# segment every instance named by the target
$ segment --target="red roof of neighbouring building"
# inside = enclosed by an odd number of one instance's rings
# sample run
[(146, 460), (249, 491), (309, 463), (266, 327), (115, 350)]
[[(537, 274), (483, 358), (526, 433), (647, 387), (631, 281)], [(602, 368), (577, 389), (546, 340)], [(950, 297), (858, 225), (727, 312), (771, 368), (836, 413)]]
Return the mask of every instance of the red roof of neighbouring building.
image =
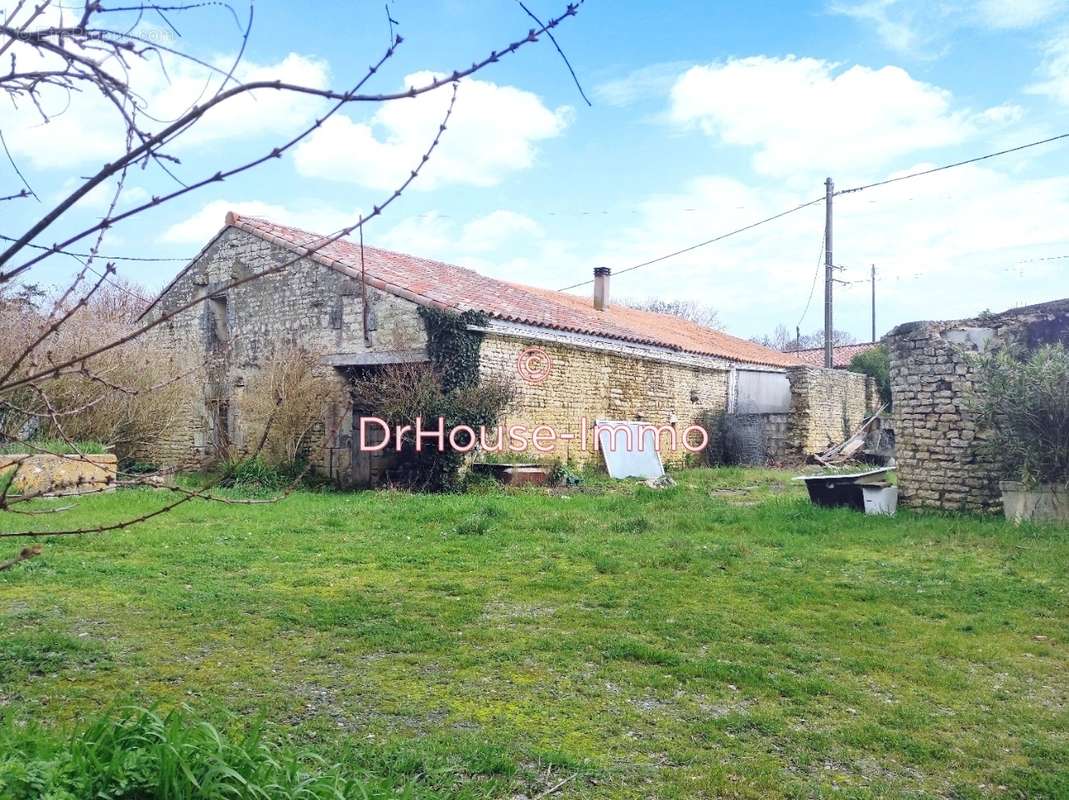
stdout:
[[(586, 334), (741, 362), (780, 367), (798, 366), (802, 363), (793, 356), (672, 316), (613, 305), (601, 312), (595, 309), (590, 298), (494, 279), (462, 267), (364, 245), (363, 261), (367, 284), (424, 305), (461, 311), (478, 310), (495, 319), (567, 332)], [(227, 225), (247, 232), (357, 278), (361, 275), (361, 247), (343, 238), (319, 246), (327, 237), (231, 212), (226, 217)]]
[[(833, 348), (833, 368), (847, 368), (855, 356), (879, 346), (878, 342), (843, 345)], [(793, 351), (792, 354), (811, 366), (824, 366), (824, 347)]]

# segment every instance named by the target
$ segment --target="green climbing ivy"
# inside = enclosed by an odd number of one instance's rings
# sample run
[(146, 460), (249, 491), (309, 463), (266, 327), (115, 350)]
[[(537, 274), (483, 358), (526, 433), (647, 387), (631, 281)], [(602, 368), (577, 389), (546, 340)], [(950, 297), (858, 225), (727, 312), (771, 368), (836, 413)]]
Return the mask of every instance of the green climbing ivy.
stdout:
[(451, 392), (455, 389), (477, 385), (479, 376), (479, 358), (482, 334), (476, 331), (469, 330), (469, 326), (485, 327), (489, 321), (486, 314), (476, 311), (458, 313), (420, 306), (419, 313), (426, 327), (428, 355), (446, 393)]
[[(376, 414), (394, 425), (411, 425), (417, 415), (431, 426), (437, 418), (442, 417), (447, 431), (462, 425), (477, 431), (482, 427), (489, 429), (496, 425), (511, 398), (511, 384), (498, 378), (480, 381), (479, 360), (482, 335), (468, 326), (484, 327), (488, 322), (487, 315), (477, 312), (454, 313), (422, 307), (418, 310), (425, 325), (430, 365), (403, 365), (387, 368), (354, 383), (354, 390), (364, 398), (374, 398)], [(460, 468), (464, 461), (464, 453), (446, 448), (443, 452), (433, 447), (415, 451), (413, 435), (408, 434), (402, 439), (403, 465), (397, 476), (399, 481), (417, 489), (448, 491), (457, 489)]]

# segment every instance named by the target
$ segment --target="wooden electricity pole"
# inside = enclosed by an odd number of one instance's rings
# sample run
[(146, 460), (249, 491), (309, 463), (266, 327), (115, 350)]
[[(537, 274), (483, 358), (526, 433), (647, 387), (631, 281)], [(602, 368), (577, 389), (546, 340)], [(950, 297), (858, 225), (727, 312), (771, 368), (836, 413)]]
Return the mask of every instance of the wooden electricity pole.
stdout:
[(833, 278), (834, 273), (832, 228), (833, 218), (832, 206), (834, 191), (834, 183), (829, 176), (826, 180), (826, 220), (825, 243), (825, 258), (826, 274), (825, 278), (824, 363), (825, 368), (831, 368), (833, 364)]
[(876, 342), (876, 271), (874, 263), (871, 267), (871, 309), (872, 331), (871, 342)]

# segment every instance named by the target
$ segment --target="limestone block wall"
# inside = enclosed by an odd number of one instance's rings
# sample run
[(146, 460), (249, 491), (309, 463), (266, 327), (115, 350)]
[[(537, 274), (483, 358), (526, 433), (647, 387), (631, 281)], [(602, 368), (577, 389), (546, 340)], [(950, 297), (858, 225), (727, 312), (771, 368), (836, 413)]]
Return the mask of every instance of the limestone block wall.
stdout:
[(821, 452), (831, 446), (842, 442), (851, 435), (875, 409), (874, 405), (877, 395), (874, 381), (866, 375), (841, 370), (807, 366), (788, 368), (791, 391), (790, 420), (787, 436), (787, 448), (797, 455), (809, 455)]
[[(673, 425), (680, 436), (686, 427), (694, 423), (705, 427), (712, 439), (717, 433), (727, 404), (728, 370), (723, 368), (704, 368), (543, 341), (534, 342), (519, 337), (485, 334), (480, 348), (480, 377), (512, 377), (515, 396), (504, 425), (522, 425), (531, 430), (538, 425), (548, 425), (559, 431), (578, 433), (581, 418), (586, 418), (591, 426), (599, 419), (647, 421), (655, 425)], [(546, 379), (540, 382), (527, 382), (517, 375), (516, 364), (521, 351), (532, 345), (540, 346), (549, 356), (553, 364)], [(579, 441), (556, 441), (552, 454), (528, 450), (529, 457), (543, 459), (558, 457), (575, 464), (597, 463), (602, 457), (590, 448), (583, 450)], [(681, 448), (674, 453), (662, 448), (662, 461), (675, 467), (701, 460)]]
[(1002, 508), (998, 481), (1006, 478), (995, 458), (983, 451), (983, 437), (971, 408), (975, 398), (976, 359), (980, 354), (1004, 348), (1023, 354), (1043, 344), (1057, 342), (1069, 343), (1069, 299), (965, 320), (908, 323), (897, 327), (885, 338), (890, 350), (893, 415), (901, 503), (909, 505), (953, 510), (996, 511)]
[[(426, 346), (426, 332), (413, 302), (367, 287), (369, 346), (363, 335), (363, 299), (359, 281), (304, 258), (279, 271), (222, 292), (228, 282), (292, 260), (293, 252), (235, 228), (227, 228), (166, 291), (150, 315), (156, 318), (193, 300), (206, 299), (156, 327), (150, 334), (157, 346), (190, 356), (199, 366), (196, 383), (201, 387), (168, 436), (138, 456), (161, 465), (196, 468), (217, 455), (219, 445), (228, 441), (238, 453), (257, 442), (259, 431), (249, 430), (239, 414), (242, 392), (276, 351), (293, 345), (318, 353), (362, 353), (387, 350), (419, 350)], [(348, 470), (351, 415), (347, 414), (347, 388), (334, 368), (324, 365), (322, 371), (338, 381), (338, 403), (328, 410), (322, 425), (314, 433), (308, 451), (321, 455), (319, 467), (336, 474)]]

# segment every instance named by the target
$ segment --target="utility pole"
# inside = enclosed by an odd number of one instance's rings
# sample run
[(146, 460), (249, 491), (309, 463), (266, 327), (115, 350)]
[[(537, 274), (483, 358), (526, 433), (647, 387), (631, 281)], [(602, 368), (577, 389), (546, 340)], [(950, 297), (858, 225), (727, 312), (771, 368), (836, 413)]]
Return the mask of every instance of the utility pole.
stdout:
[(871, 292), (872, 298), (871, 303), (872, 307), (871, 311), (872, 327), (872, 335), (870, 341), (875, 342), (876, 340), (876, 271), (874, 263), (871, 267)]
[(824, 327), (825, 331), (824, 354), (824, 366), (830, 369), (833, 365), (833, 278), (834, 273), (832, 228), (833, 224), (833, 214), (832, 207), (834, 191), (834, 183), (829, 176), (826, 180), (826, 220), (825, 243), (825, 264), (826, 268), (825, 285), (825, 314)]

